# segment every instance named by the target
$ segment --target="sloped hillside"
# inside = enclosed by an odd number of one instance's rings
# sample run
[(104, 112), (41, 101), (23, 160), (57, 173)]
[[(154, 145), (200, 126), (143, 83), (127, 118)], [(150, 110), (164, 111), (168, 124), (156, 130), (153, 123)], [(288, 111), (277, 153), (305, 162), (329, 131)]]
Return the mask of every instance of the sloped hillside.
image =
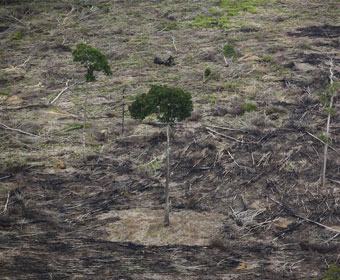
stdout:
[[(330, 263), (340, 267), (340, 126), (339, 93), (335, 92), (329, 138), (325, 137), (328, 109), (327, 89), (332, 79), (336, 85), (340, 76), (340, 1), (297, 0), (143, 1), (136, 0), (10, 1), (2, 0), (0, 8), (0, 279), (7, 279), (234, 279), (322, 279)], [(171, 127), (171, 227), (162, 227), (164, 200), (166, 134), (164, 125), (152, 116), (141, 122), (133, 120), (126, 110), (137, 94), (147, 92), (152, 84), (164, 84), (185, 89), (193, 95), (194, 111), (191, 117)], [(113, 76), (97, 75), (97, 82), (84, 84), (84, 69), (72, 60), (72, 51), (79, 42), (85, 42), (106, 54), (113, 72)], [(83, 104), (87, 86), (89, 91), (86, 136), (86, 162), (82, 157)], [(325, 188), (320, 181), (323, 158), (324, 145), (328, 140), (329, 146)], [(121, 130), (123, 107), (126, 114), (124, 135)]]

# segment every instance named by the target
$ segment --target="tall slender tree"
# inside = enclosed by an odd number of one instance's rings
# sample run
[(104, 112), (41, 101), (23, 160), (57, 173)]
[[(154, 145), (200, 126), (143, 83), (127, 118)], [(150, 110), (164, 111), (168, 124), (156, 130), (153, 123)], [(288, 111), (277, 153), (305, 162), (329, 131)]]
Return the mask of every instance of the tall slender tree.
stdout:
[(80, 62), (82, 66), (86, 68), (85, 80), (87, 84), (86, 85), (85, 96), (83, 106), (83, 137), (82, 141), (83, 155), (83, 159), (85, 162), (86, 148), (86, 132), (87, 116), (88, 94), (88, 83), (96, 81), (96, 78), (94, 74), (95, 71), (102, 72), (107, 75), (112, 75), (112, 71), (105, 55), (98, 50), (84, 43), (81, 43), (76, 46), (76, 49), (72, 52), (73, 60), (76, 62)]
[(327, 119), (326, 128), (324, 150), (323, 158), (323, 162), (321, 176), (321, 181), (322, 187), (324, 190), (326, 183), (326, 179), (327, 163), (328, 153), (329, 141), (330, 143), (329, 134), (331, 117), (334, 112), (334, 108), (333, 107), (334, 103), (334, 99), (339, 92), (339, 83), (335, 83), (334, 80), (334, 68), (333, 59), (330, 59), (330, 67), (329, 71), (330, 73), (329, 78), (330, 82), (326, 90), (326, 93), (324, 97), (324, 101), (328, 104), (327, 115)]
[(191, 97), (191, 94), (179, 88), (170, 88), (166, 86), (159, 86), (153, 85), (147, 94), (144, 93), (137, 96), (135, 100), (129, 108), (131, 116), (136, 119), (142, 120), (149, 115), (156, 114), (158, 119), (162, 122), (166, 124), (167, 139), (166, 158), (166, 172), (165, 195), (165, 205), (164, 226), (170, 226), (169, 211), (169, 200), (170, 164), (170, 125), (176, 121), (181, 121), (190, 116), (193, 110), (193, 105)]

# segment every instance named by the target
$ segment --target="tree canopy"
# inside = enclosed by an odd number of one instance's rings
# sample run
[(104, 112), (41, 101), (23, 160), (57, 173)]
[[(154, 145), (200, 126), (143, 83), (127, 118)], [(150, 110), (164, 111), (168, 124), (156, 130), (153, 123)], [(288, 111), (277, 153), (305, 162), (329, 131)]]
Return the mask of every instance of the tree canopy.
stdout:
[(132, 117), (136, 119), (142, 120), (149, 115), (156, 114), (158, 118), (161, 122), (170, 123), (177, 121), (181, 121), (190, 116), (193, 109), (193, 104), (191, 98), (191, 94), (179, 88), (172, 88), (165, 86), (153, 85), (148, 93), (144, 93), (137, 96), (135, 100), (129, 108)]
[(94, 75), (94, 71), (102, 71), (107, 75), (111, 75), (112, 71), (105, 55), (95, 48), (84, 43), (81, 43), (76, 46), (76, 49), (72, 52), (73, 60), (82, 63), (80, 64), (87, 68), (87, 72), (85, 76), (86, 82), (91, 82), (96, 80)]

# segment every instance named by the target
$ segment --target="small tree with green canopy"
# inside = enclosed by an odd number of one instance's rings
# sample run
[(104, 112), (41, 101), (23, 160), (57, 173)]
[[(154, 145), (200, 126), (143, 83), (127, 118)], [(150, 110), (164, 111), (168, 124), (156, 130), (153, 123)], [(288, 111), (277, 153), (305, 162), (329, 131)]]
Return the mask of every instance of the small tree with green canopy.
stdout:
[(153, 85), (148, 93), (144, 93), (137, 96), (135, 100), (129, 108), (130, 113), (133, 118), (141, 120), (152, 114), (156, 114), (159, 120), (167, 124), (167, 144), (166, 173), (165, 198), (165, 211), (164, 226), (170, 226), (169, 213), (169, 190), (170, 168), (170, 125), (176, 121), (181, 121), (190, 116), (193, 110), (193, 105), (191, 97), (191, 94), (179, 88), (172, 88), (165, 86)]
[[(87, 83), (96, 81), (96, 78), (94, 74), (95, 71), (102, 72), (107, 75), (112, 75), (112, 71), (105, 55), (95, 48), (84, 43), (81, 43), (76, 46), (76, 49), (72, 52), (73, 60), (76, 62), (80, 62), (82, 66), (86, 68), (85, 81)], [(87, 118), (87, 112), (88, 90), (88, 86), (86, 86), (86, 93), (83, 108), (84, 113), (83, 118), (83, 158), (85, 161), (85, 155), (86, 139), (85, 141), (86, 133), (85, 133)]]

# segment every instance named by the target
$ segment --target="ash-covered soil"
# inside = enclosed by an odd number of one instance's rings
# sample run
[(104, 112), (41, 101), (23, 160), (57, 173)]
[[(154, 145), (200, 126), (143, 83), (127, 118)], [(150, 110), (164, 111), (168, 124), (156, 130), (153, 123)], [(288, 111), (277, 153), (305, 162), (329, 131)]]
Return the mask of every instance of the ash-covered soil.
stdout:
[[(331, 117), (326, 186), (322, 187), (320, 180), (327, 119), (327, 107), (322, 101), (332, 70), (336, 83), (340, 74), (340, 26), (338, 1), (255, 1), (259, 5), (228, 14), (228, 20), (224, 18), (229, 1), (100, 1), (1, 1), (0, 11), (0, 279), (268, 279), (319, 279), (326, 273), (328, 264), (340, 265), (340, 116), (338, 93), (334, 99), (334, 110)], [(195, 111), (188, 120), (173, 125), (171, 131), (171, 204), (172, 230), (165, 231), (161, 225), (160, 213), (164, 206), (165, 160), (166, 135), (164, 126), (151, 116), (141, 124), (126, 115), (124, 136), (121, 132), (121, 119), (123, 104), (129, 105), (136, 94), (146, 92), (152, 83), (165, 83), (170, 86), (181, 87), (192, 93)], [(114, 75), (110, 77), (98, 75), (97, 81), (89, 85), (88, 127), (86, 131), (86, 163), (82, 162), (82, 110), (85, 87), (83, 80), (84, 70), (72, 60), (71, 50), (80, 42), (85, 42), (106, 53)], [(238, 59), (225, 61), (220, 48), (225, 44), (233, 44), (237, 53)], [(156, 57), (164, 61), (173, 56), (175, 64), (170, 66), (154, 63)], [(206, 68), (211, 68), (212, 75), (208, 78), (202, 77)]]

